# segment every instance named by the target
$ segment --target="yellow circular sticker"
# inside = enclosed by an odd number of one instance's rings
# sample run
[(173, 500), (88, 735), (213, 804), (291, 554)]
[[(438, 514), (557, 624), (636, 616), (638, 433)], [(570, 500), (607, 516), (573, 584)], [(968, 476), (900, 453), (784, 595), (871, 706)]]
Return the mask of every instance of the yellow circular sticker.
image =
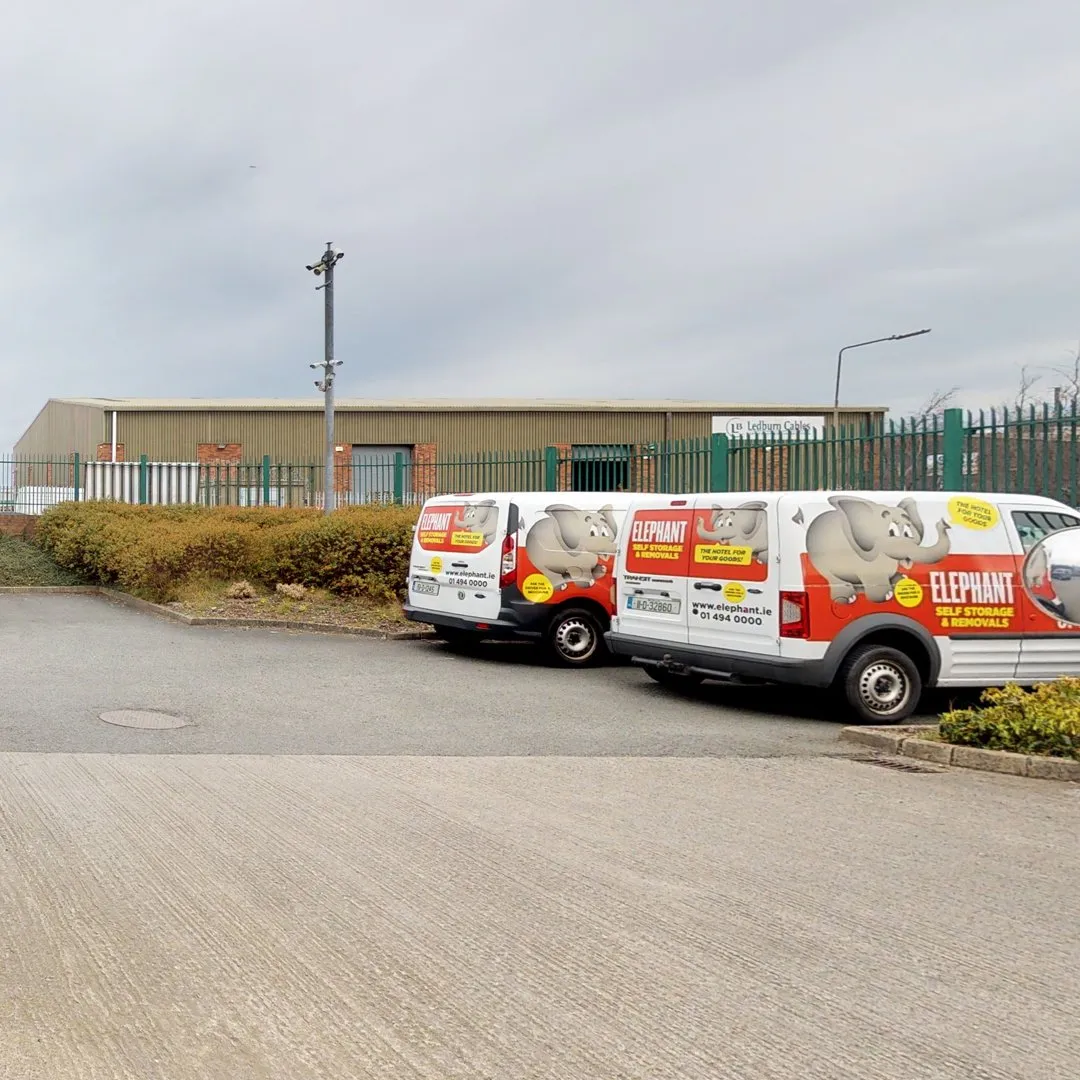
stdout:
[(543, 603), (550, 599), (554, 593), (554, 589), (550, 581), (542, 574), (535, 573), (527, 576), (522, 583), (521, 588), (522, 594), (527, 600), (538, 603)]
[(948, 505), (949, 516), (953, 523), (974, 530), (988, 530), (993, 528), (999, 523), (999, 514), (997, 508), (985, 500), (967, 496), (957, 496), (950, 499)]
[(740, 582), (730, 582), (723, 588), (723, 597), (729, 603), (737, 605), (741, 603), (747, 597), (747, 590)]
[(432, 573), (437, 574), (441, 573), (443, 566), (443, 562), (440, 556), (435, 556), (431, 559), (430, 568)]
[(901, 606), (908, 608), (916, 607), (923, 601), (923, 590), (921, 585), (915, 580), (908, 578), (904, 578), (896, 584), (894, 591), (894, 597)]

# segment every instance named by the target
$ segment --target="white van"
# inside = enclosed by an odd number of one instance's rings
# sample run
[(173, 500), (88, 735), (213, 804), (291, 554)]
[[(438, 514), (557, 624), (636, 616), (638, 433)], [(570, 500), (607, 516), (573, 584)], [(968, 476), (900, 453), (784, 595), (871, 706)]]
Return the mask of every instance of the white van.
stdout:
[(615, 551), (626, 513), (635, 496), (625, 493), (492, 493), (438, 496), (425, 503), (414, 531), (405, 614), (410, 620), (431, 625), (443, 639), (459, 644), (486, 639), (527, 639), (545, 643), (559, 662), (567, 666), (588, 666), (607, 657), (603, 635), (611, 618)]
[(630, 509), (617, 557), (615, 614), (606, 640), (612, 652), (631, 658), (657, 680), (670, 683), (736, 677), (817, 687), (835, 687), (863, 722), (899, 722), (915, 710), (924, 687), (985, 687), (1014, 681), (1026, 686), (1062, 675), (1080, 675), (1080, 588), (1070, 609), (1071, 567), (1080, 567), (1080, 515), (1067, 505), (1036, 496), (934, 492), (844, 492), (838, 491), (639, 496)]

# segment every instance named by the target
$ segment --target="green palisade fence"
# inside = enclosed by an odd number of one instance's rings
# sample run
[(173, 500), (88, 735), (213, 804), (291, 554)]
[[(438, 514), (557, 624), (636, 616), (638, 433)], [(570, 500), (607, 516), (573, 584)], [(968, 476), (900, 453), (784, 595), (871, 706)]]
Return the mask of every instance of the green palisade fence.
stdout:
[[(547, 447), (515, 452), (484, 451), (419, 462), (402, 452), (337, 466), (333, 472), (337, 504), (378, 503), (416, 504), (435, 494), (514, 490), (537, 491), (598, 490), (640, 492), (750, 491), (843, 489), (999, 491), (1042, 495), (1080, 506), (1080, 411), (1074, 401), (1068, 408), (1047, 406), (967, 412), (952, 408), (940, 415), (890, 422), (871, 429), (829, 431), (824, 438), (770, 439), (767, 435), (736, 439), (723, 436), (632, 446)], [(144, 456), (131, 463), (100, 463), (73, 455), (65, 459), (27, 458), (0, 460), (0, 513), (38, 513), (60, 501), (112, 498), (131, 503), (242, 506), (322, 507), (325, 469), (321, 464), (277, 463), (266, 457), (254, 464), (153, 463)]]

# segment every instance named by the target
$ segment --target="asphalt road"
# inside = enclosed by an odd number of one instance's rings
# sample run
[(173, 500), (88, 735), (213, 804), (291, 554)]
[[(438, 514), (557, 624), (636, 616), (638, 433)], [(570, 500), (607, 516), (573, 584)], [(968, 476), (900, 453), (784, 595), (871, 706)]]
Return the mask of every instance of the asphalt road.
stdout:
[[(1080, 1053), (1080, 929), (1075, 918), (1080, 794), (1075, 786), (963, 772), (900, 773), (850, 759), (827, 719), (771, 713), (791, 698), (710, 690), (702, 699), (674, 699), (631, 670), (567, 674), (537, 666), (523, 651), (473, 662), (429, 645), (178, 627), (88, 598), (0, 597), (0, 1077), (22, 1080), (348, 1080), (371, 1077), (596, 1080), (1072, 1080)], [(170, 732), (114, 728), (95, 718), (101, 710), (158, 707), (192, 716), (193, 726)]]
[[(489, 645), (473, 657), (459, 656), (435, 641), (398, 642), (253, 629), (188, 627), (136, 613), (93, 596), (0, 596), (0, 655), (19, 656), (0, 700), (0, 747), (26, 751), (197, 753), (505, 756), (509, 755), (764, 756), (839, 753), (837, 716), (828, 700), (791, 689), (708, 686), (688, 697), (671, 694), (633, 667), (568, 672), (542, 664), (533, 646)], [(164, 708), (190, 719), (188, 728), (150, 734), (111, 727), (98, 719), (102, 711)]]

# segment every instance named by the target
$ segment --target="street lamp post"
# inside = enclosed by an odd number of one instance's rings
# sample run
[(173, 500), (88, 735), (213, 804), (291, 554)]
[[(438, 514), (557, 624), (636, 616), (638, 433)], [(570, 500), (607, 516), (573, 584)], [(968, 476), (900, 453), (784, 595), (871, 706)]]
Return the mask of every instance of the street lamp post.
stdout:
[(841, 374), (843, 354), (848, 350), (889, 341), (897, 341), (924, 335), (932, 331), (930, 327), (916, 331), (897, 334), (843, 346), (839, 351), (837, 359), (833, 414), (833, 426), (834, 438), (838, 437), (839, 425), (839, 409)]
[(334, 360), (334, 303), (333, 298), (334, 268), (345, 254), (334, 250), (329, 241), (320, 261), (305, 268), (316, 276), (325, 276), (325, 282), (315, 289), (324, 291), (324, 360), (322, 364), (309, 364), (312, 369), (322, 368), (324, 373), (323, 380), (315, 380), (315, 386), (324, 393), (326, 453), (324, 483), (324, 513), (329, 514), (333, 511), (335, 502), (334, 479), (335, 446), (334, 429), (334, 383), (335, 369), (343, 362)]

